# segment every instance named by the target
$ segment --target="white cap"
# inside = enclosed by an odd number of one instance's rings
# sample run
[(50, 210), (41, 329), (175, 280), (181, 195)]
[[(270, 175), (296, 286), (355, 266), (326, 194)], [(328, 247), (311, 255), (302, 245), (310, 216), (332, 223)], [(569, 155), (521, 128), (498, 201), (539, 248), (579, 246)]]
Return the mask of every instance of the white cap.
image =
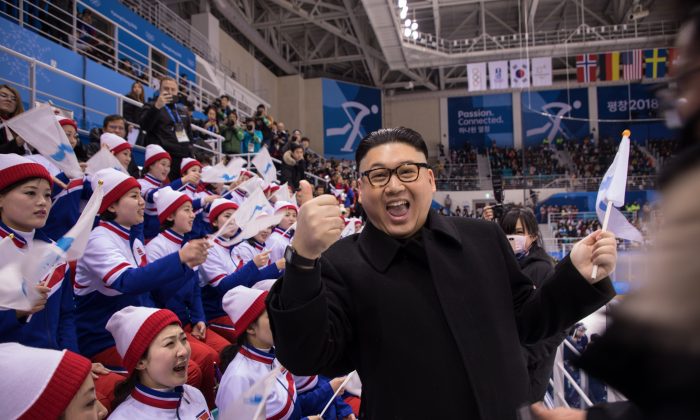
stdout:
[(167, 159), (172, 161), (170, 154), (164, 150), (161, 146), (155, 144), (151, 144), (146, 147), (145, 155), (144, 168), (147, 168), (159, 160), (163, 159)]
[(252, 289), (244, 286), (236, 286), (224, 295), (222, 303), (223, 308), (233, 322), (235, 330), (234, 333), (236, 337), (242, 334), (252, 322), (254, 322), (265, 310), (265, 299), (268, 295), (268, 291)]
[(142, 307), (128, 306), (110, 316), (105, 328), (112, 334), (115, 341), (117, 351), (122, 358), (124, 366), (130, 374), (146, 351), (155, 337), (167, 326), (173, 324), (182, 325), (177, 317), (171, 310)]
[(154, 200), (156, 205), (159, 220), (161, 224), (180, 207), (187, 202), (192, 202), (189, 196), (182, 192), (175, 191), (169, 186), (159, 190), (154, 196)]
[(91, 182), (93, 190), (96, 190), (99, 182), (102, 181), (102, 186), (104, 194), (100, 208), (98, 213), (103, 213), (110, 205), (117, 201), (130, 190), (133, 188), (140, 188), (140, 185), (136, 179), (122, 172), (112, 168), (106, 168), (93, 173)]
[(220, 214), (229, 209), (233, 209), (234, 210), (238, 209), (238, 205), (232, 201), (222, 198), (217, 198), (211, 203), (209, 213), (209, 219), (211, 224), (217, 219)]
[(298, 208), (295, 204), (285, 201), (280, 200), (275, 203), (274, 207), (274, 211), (275, 213), (286, 210), (287, 209), (292, 209), (296, 211), (298, 214)]
[(111, 133), (103, 133), (100, 138), (100, 145), (107, 145), (112, 153), (115, 154), (127, 149), (131, 149), (131, 145), (127, 141), (121, 137), (115, 134)]
[(91, 372), (91, 362), (82, 356), (67, 350), (61, 351), (29, 347), (16, 343), (2, 343), (0, 347), (0, 370), (4, 378), (0, 383), (0, 405), (4, 418), (40, 419), (54, 419), (60, 417)]

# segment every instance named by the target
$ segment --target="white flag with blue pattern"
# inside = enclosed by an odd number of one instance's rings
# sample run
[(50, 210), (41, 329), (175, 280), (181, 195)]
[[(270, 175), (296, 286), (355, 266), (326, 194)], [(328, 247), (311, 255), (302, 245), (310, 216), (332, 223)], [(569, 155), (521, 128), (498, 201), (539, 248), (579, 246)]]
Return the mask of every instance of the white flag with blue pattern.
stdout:
[(253, 165), (255, 166), (261, 176), (265, 181), (269, 183), (277, 180), (277, 176), (276, 169), (273, 162), (271, 157), (266, 147), (262, 147), (252, 160)]
[(616, 155), (613, 162), (605, 174), (601, 183), (596, 200), (596, 212), (599, 220), (603, 225), (606, 210), (608, 205), (613, 205), (607, 227), (607, 230), (614, 233), (617, 237), (633, 241), (637, 241), (641, 242), (643, 238), (641, 234), (625, 217), (616, 207), (624, 206), (628, 164), (629, 156), (630, 142), (628, 130), (624, 134)]
[(36, 107), (9, 120), (5, 124), (42, 155), (58, 167), (71, 179), (81, 178), (83, 174), (74, 151), (64, 131), (57, 121), (50, 105)]

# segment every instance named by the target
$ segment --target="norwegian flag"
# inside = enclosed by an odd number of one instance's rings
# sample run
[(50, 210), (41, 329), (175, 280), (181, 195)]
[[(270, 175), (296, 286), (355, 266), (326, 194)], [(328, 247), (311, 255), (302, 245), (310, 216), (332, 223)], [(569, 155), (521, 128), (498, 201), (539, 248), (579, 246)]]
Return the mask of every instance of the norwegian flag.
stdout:
[(577, 81), (580, 83), (588, 83), (597, 80), (597, 68), (598, 54), (584, 54), (576, 56), (577, 76)]
[(621, 54), (621, 61), (623, 72), (623, 80), (638, 80), (642, 78), (643, 63), (641, 50), (635, 50), (631, 51), (627, 51)]

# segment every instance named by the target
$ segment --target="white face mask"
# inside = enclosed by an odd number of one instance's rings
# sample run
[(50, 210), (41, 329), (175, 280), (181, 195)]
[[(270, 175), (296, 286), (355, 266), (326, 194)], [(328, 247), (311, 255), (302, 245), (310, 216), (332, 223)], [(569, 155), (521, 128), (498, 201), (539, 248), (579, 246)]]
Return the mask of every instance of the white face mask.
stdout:
[(517, 255), (526, 252), (526, 245), (527, 237), (524, 235), (506, 235), (512, 248), (514, 253)]

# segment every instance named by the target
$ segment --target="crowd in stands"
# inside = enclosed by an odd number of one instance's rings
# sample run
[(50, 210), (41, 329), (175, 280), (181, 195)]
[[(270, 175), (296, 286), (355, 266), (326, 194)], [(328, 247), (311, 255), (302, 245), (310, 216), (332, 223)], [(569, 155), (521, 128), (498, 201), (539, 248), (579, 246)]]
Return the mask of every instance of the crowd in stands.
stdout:
[[(589, 138), (585, 138), (581, 141), (569, 141), (565, 143), (566, 149), (570, 154), (575, 167), (575, 174), (580, 178), (587, 178), (603, 176), (605, 172), (614, 159), (617, 149), (617, 143), (610, 138), (604, 138), (597, 142), (593, 141)], [(656, 166), (653, 158), (644, 152), (636, 142), (632, 141), (630, 145), (629, 162), (629, 173), (638, 176), (649, 176), (656, 174)]]
[[(49, 272), (46, 282), (35, 287), (43, 303), (28, 310), (0, 310), (0, 344), (0, 349), (6, 361), (18, 363), (24, 356), (56, 361), (41, 371), (47, 381), (73, 369), (65, 396), (43, 418), (56, 418), (73, 410), (70, 400), (81, 386), (94, 387), (92, 409), (102, 419), (109, 412), (113, 418), (152, 418), (164, 415), (210, 418), (210, 410), (241, 409), (225, 406), (234, 402), (277, 363), (272, 349), (271, 334), (261, 302), (273, 282), (285, 270), (284, 250), (293, 236), (298, 207), (319, 193), (334, 193), (345, 213), (347, 235), (362, 229), (362, 220), (351, 216), (360, 214), (354, 163), (320, 158), (308, 146), (310, 142), (298, 129), (289, 134), (282, 123), (268, 115), (263, 104), (239, 125), (235, 110), (228, 106), (226, 95), (209, 108), (201, 128), (224, 135), (228, 153), (258, 152), (263, 146), (280, 159), (278, 184), (265, 182), (246, 166), (231, 183), (203, 183), (202, 172), (211, 165), (211, 151), (196, 152), (190, 114), (179, 103), (179, 86), (174, 79), (162, 79), (158, 95), (142, 107), (124, 108), (125, 115), (107, 115), (102, 126), (80, 140), (77, 121), (57, 113), (56, 118), (84, 172), (103, 153), (115, 162), (72, 179), (5, 125), (0, 132), (0, 237), (5, 238), (0, 267), (31, 255), (40, 243), (58, 241), (77, 223), (84, 205), (99, 185), (104, 193), (97, 222), (89, 234), (87, 249), (76, 261), (63, 261)], [(359, 391), (332, 398), (344, 378), (306, 377), (283, 371), (265, 409), (268, 416), (317, 418), (327, 402), (332, 402), (325, 418), (354, 419), (359, 407)], [(260, 190), (265, 200), (263, 217), (274, 217), (275, 223), (250, 234), (243, 231), (244, 226), (224, 226)], [(0, 85), (0, 121), (6, 121), (25, 112), (19, 92), (12, 86)], [(10, 418), (37, 411), (35, 390), (28, 385), (26, 398), (14, 400)], [(133, 146), (127, 139), (130, 128), (142, 130), (136, 141), (145, 145), (145, 160), (140, 168), (131, 157)], [(314, 190), (305, 172), (307, 163), (324, 181)], [(142, 103), (144, 93), (136, 81), (129, 96)], [(174, 403), (150, 405), (154, 398)], [(58, 397), (52, 393), (43, 398), (53, 400)]]
[(493, 145), (488, 152), (492, 173), (499, 171), (505, 177), (521, 176), (534, 177), (544, 175), (564, 174), (567, 170), (557, 159), (555, 151), (548, 146), (544, 145), (530, 146), (525, 149), (525, 159), (523, 162), (523, 157), (522, 150), (517, 150), (513, 148), (504, 148)]

